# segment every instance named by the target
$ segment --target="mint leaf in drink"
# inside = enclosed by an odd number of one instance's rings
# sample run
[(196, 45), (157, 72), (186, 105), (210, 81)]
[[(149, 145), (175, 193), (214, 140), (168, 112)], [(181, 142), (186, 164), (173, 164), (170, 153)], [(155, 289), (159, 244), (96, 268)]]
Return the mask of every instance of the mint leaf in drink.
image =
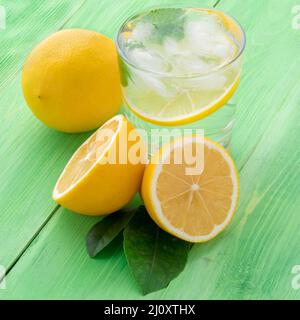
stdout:
[(144, 44), (140, 41), (129, 41), (131, 42), (127, 42), (124, 46), (130, 50), (137, 48), (144, 48)]
[(92, 227), (89, 231), (86, 238), (86, 244), (88, 252), (90, 257), (94, 257), (116, 238), (117, 236), (126, 226), (137, 210), (135, 209), (128, 210), (122, 209), (106, 217)]
[(184, 268), (187, 261), (189, 251), (192, 244), (176, 238), (160, 229), (150, 218), (144, 206), (140, 206), (135, 215), (124, 230), (124, 249), (126, 258), (134, 276), (142, 290), (143, 294), (145, 294), (159, 290), (168, 286), (171, 280), (175, 278)]
[(180, 8), (159, 8), (151, 10), (147, 15), (146, 18), (154, 24), (156, 24), (165, 23), (163, 24), (173, 23), (180, 19), (184, 16), (184, 10)]
[(154, 9), (144, 18), (148, 21), (154, 25), (155, 31), (152, 36), (152, 40), (158, 43), (162, 43), (165, 37), (172, 37), (178, 40), (182, 39), (184, 36), (184, 10), (180, 8), (163, 8), (159, 9)]

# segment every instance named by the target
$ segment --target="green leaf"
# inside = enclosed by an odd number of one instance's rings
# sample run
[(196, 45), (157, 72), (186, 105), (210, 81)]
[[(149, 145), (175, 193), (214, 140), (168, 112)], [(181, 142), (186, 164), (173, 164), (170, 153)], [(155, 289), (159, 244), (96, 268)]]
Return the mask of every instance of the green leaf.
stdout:
[(150, 11), (150, 13), (145, 16), (145, 19), (149, 20), (154, 24), (159, 24), (163, 23), (166, 24), (175, 23), (180, 19), (182, 18), (184, 14), (184, 10), (181, 8), (158, 8)]
[(180, 8), (162, 8), (158, 9), (154, 9), (144, 18), (153, 24), (156, 30), (152, 36), (152, 40), (156, 42), (161, 43), (166, 36), (172, 37), (178, 40), (182, 39), (184, 36), (184, 11)]
[(176, 238), (160, 229), (150, 218), (144, 206), (140, 206), (135, 215), (124, 230), (124, 249), (126, 258), (135, 278), (140, 286), (144, 295), (145, 294), (156, 291), (166, 287), (184, 268), (187, 261), (189, 251), (192, 244)]
[(92, 227), (89, 231), (86, 238), (86, 244), (88, 252), (90, 257), (94, 257), (110, 243), (114, 240), (117, 236), (126, 226), (137, 210), (135, 209), (128, 210), (122, 209), (106, 217)]
[(125, 46), (126, 48), (131, 50), (137, 48), (144, 48), (144, 44), (140, 41), (131, 41), (125, 44)]

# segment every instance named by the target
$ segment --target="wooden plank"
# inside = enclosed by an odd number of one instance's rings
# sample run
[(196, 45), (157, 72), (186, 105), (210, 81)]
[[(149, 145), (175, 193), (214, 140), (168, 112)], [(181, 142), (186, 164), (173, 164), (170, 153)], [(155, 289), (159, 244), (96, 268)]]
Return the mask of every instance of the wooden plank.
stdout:
[[(298, 53), (300, 48), (299, 39), (300, 32), (291, 28), (291, 10), (295, 1), (244, 1), (248, 11), (238, 1), (222, 0), (219, 7), (237, 17), (242, 24), (246, 26), (247, 36), (247, 47), (243, 80), (237, 94), (238, 106), (238, 119), (234, 134), (232, 151), (240, 169), (241, 195), (239, 209), (230, 229), (214, 241), (203, 246), (196, 247), (191, 258), (193, 262), (189, 265), (182, 283), (187, 281), (186, 285), (192, 285), (188, 278), (188, 274), (194, 274), (193, 281), (200, 284), (198, 290), (193, 290), (191, 297), (203, 299), (300, 299), (300, 291), (292, 288), (292, 267), (300, 264), (299, 240), (300, 218), (298, 214), (300, 207), (299, 193), (300, 189), (300, 167), (298, 142), (300, 136), (299, 132), (300, 114), (299, 106), (300, 96), (300, 83), (298, 75), (300, 70), (300, 59)], [(178, 284), (168, 290), (179, 290)], [(169, 297), (168, 293), (163, 297)]]
[[(0, 173), (1, 184), (0, 189), (0, 264), (10, 269), (35, 236), (51, 217), (57, 208), (55, 203), (51, 199), (51, 192), (57, 178), (62, 169), (74, 151), (89, 134), (69, 135), (56, 132), (45, 127), (33, 117), (26, 105), (22, 96), (20, 84), (20, 67), (24, 58), (35, 44), (44, 37), (64, 25), (69, 20), (65, 28), (78, 27), (94, 29), (112, 36), (122, 20), (136, 10), (140, 10), (148, 4), (139, 2), (135, 3), (130, 0), (123, 0), (120, 7), (108, 0), (104, 1), (88, 0), (81, 9), (82, 1), (60, 1), (56, 2), (34, 1), (25, 0), (18, 6), (10, 1), (0, 2), (7, 9), (8, 15), (7, 28), (3, 34), (0, 59), (0, 72), (2, 83), (0, 99), (1, 116), (0, 139), (0, 164), (2, 169)], [(171, 2), (165, 1), (152, 1), (151, 5), (165, 4)], [(198, 2), (205, 4), (212, 3), (212, 0)], [(25, 37), (15, 37), (23, 32)], [(69, 18), (76, 12), (73, 20)]]
[(265, 131), (264, 136), (251, 157), (247, 162), (240, 173), (241, 189), (241, 199), (239, 209), (230, 229), (214, 241), (202, 247), (195, 248), (192, 259), (200, 259), (199, 265), (190, 268), (190, 273), (195, 275), (194, 281), (201, 283), (197, 296), (198, 298), (231, 299), (300, 299), (300, 291), (292, 288), (292, 280), (294, 276), (292, 272), (293, 267), (300, 264), (300, 253), (299, 249), (300, 235), (300, 219), (299, 215), (300, 205), (299, 193), (300, 189), (300, 150), (296, 148), (299, 137), (300, 112), (298, 107), (300, 99), (300, 81), (298, 80), (290, 90), (286, 102), (278, 112), (269, 129)]
[[(51, 187), (56, 181), (50, 174), (61, 170), (57, 167), (65, 162), (80, 140), (84, 139), (87, 135), (79, 136), (77, 142), (70, 136), (60, 134), (46, 128), (34, 119), (25, 104), (22, 96), (20, 84), (20, 69), (24, 58), (35, 44), (50, 33), (60, 28), (82, 5), (83, 1), (45, 2), (34, 2), (25, 0), (21, 2), (2, 1), (1, 5), (5, 8), (7, 14), (6, 29), (0, 30), (1, 36), (0, 65), (0, 103), (1, 115), (0, 138), (0, 162), (1, 168), (0, 177), (1, 181), (0, 192), (0, 250), (0, 264), (8, 268), (12, 265), (34, 235), (47, 220), (49, 216), (56, 206), (50, 199)], [(64, 153), (66, 149), (70, 149), (70, 154)]]
[[(290, 23), (286, 18), (289, 14), (294, 1), (266, 1), (244, 0), (242, 6), (239, 0), (222, 0), (218, 7), (234, 15), (246, 28), (248, 39), (248, 47), (245, 62), (244, 79), (238, 92), (238, 118), (232, 150), (240, 169), (241, 187), (241, 199), (239, 209), (230, 228), (216, 239), (206, 244), (194, 246), (186, 270), (166, 289), (147, 296), (147, 298), (191, 299), (276, 298), (300, 299), (300, 291), (293, 289), (291, 272), (294, 265), (300, 264), (299, 242), (300, 238), (299, 198), (300, 182), (298, 178), (300, 169), (298, 144), (300, 114), (299, 109), (300, 93), (300, 83), (298, 75), (300, 70), (298, 32), (292, 29)], [(89, 227), (94, 223), (94, 219), (70, 214), (66, 209), (59, 209), (12, 270), (7, 279), (8, 290), (0, 293), (0, 298), (142, 298), (126, 264), (120, 241), (115, 243), (105, 254), (95, 259), (88, 258), (84, 243), (84, 237)]]
[[(288, 0), (283, 4), (278, 0), (267, 0), (262, 1), (248, 0), (244, 2), (242, 6), (235, 0), (222, 0), (217, 7), (236, 16), (242, 25), (246, 27), (247, 45), (242, 80), (234, 98), (237, 105), (237, 119), (233, 136), (232, 153), (240, 170), (244, 166), (269, 127), (273, 124), (273, 120), (286, 102), (291, 89), (295, 87), (299, 76), (299, 58), (297, 54), (300, 48), (299, 37), (300, 31), (292, 29), (292, 8), (296, 2), (292, 0)], [(250, 8), (245, 11), (245, 7)]]
[(34, 118), (24, 103), (18, 77), (3, 90), (0, 100), (2, 119), (0, 133), (0, 144), (1, 148), (0, 157), (0, 179), (1, 183), (0, 188), (0, 263), (8, 269), (26, 245), (45, 222), (56, 206), (50, 196), (56, 179), (65, 163), (78, 146), (90, 134), (72, 135), (63, 134), (47, 128)]
[(114, 38), (117, 30), (124, 20), (137, 13), (149, 8), (173, 6), (179, 6), (212, 7), (218, 0), (181, 0), (178, 4), (171, 0), (153, 0), (149, 1), (127, 0), (123, 0), (113, 4), (107, 0), (99, 2), (99, 0), (88, 0), (86, 4), (81, 9), (68, 23), (64, 28), (73, 28), (77, 27), (91, 29), (103, 33), (112, 38)]
[(65, 22), (79, 9), (85, 0), (47, 1), (33, 1), (29, 0), (15, 1), (5, 1), (0, 1), (0, 5), (4, 7), (6, 12), (6, 29), (0, 30), (1, 40), (0, 63), (0, 90), (9, 83), (12, 79), (18, 75), (25, 57), (30, 49), (37, 43), (50, 34), (62, 27)]

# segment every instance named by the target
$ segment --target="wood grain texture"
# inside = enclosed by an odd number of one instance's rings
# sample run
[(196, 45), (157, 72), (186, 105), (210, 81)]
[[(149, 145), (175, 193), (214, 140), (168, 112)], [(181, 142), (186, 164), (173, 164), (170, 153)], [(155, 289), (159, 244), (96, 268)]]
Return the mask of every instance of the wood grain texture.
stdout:
[(243, 167), (265, 134), (265, 130), (273, 125), (273, 120), (284, 107), (290, 92), (293, 88), (297, 87), (298, 83), (300, 65), (298, 53), (300, 49), (299, 30), (292, 29), (292, 8), (295, 4), (295, 0), (287, 0), (284, 4), (279, 0), (265, 0), (261, 1), (249, 0), (245, 1), (242, 6), (231, 0), (222, 0), (217, 7), (236, 16), (241, 24), (246, 27), (246, 33), (247, 39), (245, 61), (241, 84), (234, 97), (235, 101), (238, 105), (236, 126), (234, 131), (232, 152), (239, 168)]
[[(7, 12), (7, 28), (1, 31), (0, 68), (0, 103), (1, 115), (0, 138), (0, 164), (2, 169), (0, 173), (0, 264), (9, 270), (19, 258), (27, 247), (52, 216), (58, 208), (51, 198), (51, 193), (56, 180), (67, 161), (79, 145), (86, 139), (89, 134), (73, 135), (63, 134), (47, 128), (34, 118), (25, 104), (21, 91), (20, 78), (21, 67), (24, 59), (33, 47), (42, 39), (58, 29), (79, 27), (93, 29), (104, 33), (112, 37), (123, 19), (135, 12), (141, 10), (146, 7), (170, 3), (170, 1), (137, 2), (130, 0), (122, 0), (117, 5), (109, 0), (103, 1), (96, 0), (78, 1), (33, 1), (25, 0), (21, 2), (1, 1)], [(213, 4), (212, 0), (202, 0), (196, 2), (205, 5)]]
[(83, 4), (84, 0), (45, 1), (34, 1), (30, 0), (12, 1), (2, 0), (0, 3), (5, 9), (6, 13), (6, 30), (0, 30), (1, 41), (0, 60), (0, 90), (18, 75), (25, 57), (32, 46), (40, 41), (44, 38), (62, 27), (68, 20)]
[(1, 150), (0, 155), (0, 163), (1, 167), (0, 176), (0, 244), (0, 263), (8, 268), (15, 260), (26, 245), (49, 217), (56, 206), (51, 197), (53, 187), (58, 176), (66, 162), (82, 141), (90, 134), (72, 135), (63, 134), (47, 128), (33, 117), (23, 100), (19, 76), (4, 89), (0, 97), (1, 118), (0, 139)]
[[(234, 134), (232, 151), (240, 171), (241, 195), (239, 208), (231, 226), (216, 239), (206, 244), (194, 246), (190, 255), (188, 264), (184, 272), (164, 290), (143, 297), (134, 281), (126, 264), (120, 238), (95, 259), (90, 259), (86, 253), (84, 236), (96, 219), (75, 215), (60, 207), (7, 276), (7, 290), (0, 292), (0, 298), (38, 298), (127, 299), (131, 298), (188, 299), (300, 299), (300, 291), (292, 288), (292, 266), (300, 264), (299, 244), (300, 240), (300, 197), (300, 152), (299, 148), (300, 128), (300, 86), (299, 73), (300, 69), (299, 42), (300, 30), (292, 30), (290, 11), (295, 1), (266, 0), (262, 1), (250, 0), (221, 0), (217, 7), (236, 17), (245, 28), (248, 40), (243, 78), (236, 97), (238, 104), (238, 119)], [(83, 26), (110, 34), (116, 26), (107, 26), (107, 22), (102, 21), (97, 25), (97, 14), (86, 4), (70, 22), (69, 26)], [(108, 1), (103, 7), (104, 12), (110, 12), (110, 17), (126, 16), (135, 6), (131, 0), (127, 5), (114, 6), (110, 11)], [(84, 17), (89, 17), (89, 9), (92, 16), (89, 24)], [(16, 172), (16, 177), (20, 174), (21, 170)]]
[(24, 58), (35, 44), (44, 37), (62, 26), (78, 9), (83, 1), (46, 2), (26, 1), (19, 2), (5, 1), (0, 2), (6, 8), (7, 14), (6, 30), (0, 30), (1, 36), (0, 65), (0, 109), (1, 115), (0, 138), (0, 163), (1, 167), (0, 178), (1, 182), (0, 191), (0, 264), (9, 269), (27, 245), (51, 215), (56, 206), (51, 199), (51, 190), (56, 178), (53, 174), (58, 175), (63, 165), (81, 141), (86, 138), (87, 134), (79, 135), (75, 141), (71, 135), (62, 134), (46, 128), (33, 117), (26, 105), (21, 92), (20, 77), (21, 66)]

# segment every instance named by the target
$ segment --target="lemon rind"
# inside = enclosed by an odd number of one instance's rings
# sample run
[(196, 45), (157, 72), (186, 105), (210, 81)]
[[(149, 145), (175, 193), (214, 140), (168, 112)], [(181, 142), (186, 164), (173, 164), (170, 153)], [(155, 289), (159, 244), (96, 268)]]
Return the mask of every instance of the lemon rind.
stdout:
[[(196, 243), (209, 241), (223, 231), (230, 222), (236, 210), (238, 200), (239, 190), (238, 174), (234, 163), (226, 149), (224, 147), (208, 138), (204, 137), (204, 144), (210, 148), (217, 150), (222, 154), (223, 158), (229, 165), (230, 169), (230, 173), (231, 179), (233, 183), (233, 189), (231, 206), (223, 223), (219, 225), (215, 225), (213, 231), (207, 235), (196, 236), (192, 236), (181, 230), (173, 226), (169, 221), (164, 215), (161, 208), (160, 202), (157, 196), (156, 191), (156, 187), (158, 178), (163, 166), (164, 161), (168, 156), (169, 152), (173, 150), (177, 147), (182, 146), (181, 140), (182, 138), (175, 140), (171, 147), (170, 145), (164, 147), (163, 153), (161, 155), (162, 162), (154, 167), (154, 171), (152, 175), (152, 180), (150, 188), (150, 200), (152, 204), (155, 215), (161, 228), (177, 237), (187, 241)], [(195, 135), (188, 137), (184, 137), (187, 143), (195, 141)]]

